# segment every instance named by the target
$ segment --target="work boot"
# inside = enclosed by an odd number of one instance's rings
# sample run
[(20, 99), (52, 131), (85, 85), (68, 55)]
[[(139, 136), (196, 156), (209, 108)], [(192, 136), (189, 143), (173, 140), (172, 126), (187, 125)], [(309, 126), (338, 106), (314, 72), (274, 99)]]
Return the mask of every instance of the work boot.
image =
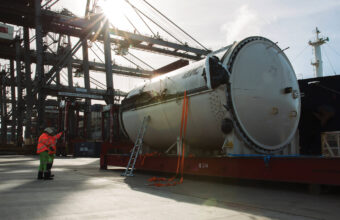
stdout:
[(44, 180), (53, 180), (53, 177), (51, 177), (49, 172), (44, 172)]
[(54, 174), (51, 173), (52, 163), (48, 163), (47, 165), (47, 169), (50, 174), (50, 177), (54, 177)]
[(41, 171), (40, 172), (39, 170), (38, 175), (37, 179), (40, 179), (38, 180), (43, 179), (43, 172)]
[(49, 172), (49, 177), (53, 178), (54, 176), (51, 172), (51, 170), (47, 170), (48, 174)]

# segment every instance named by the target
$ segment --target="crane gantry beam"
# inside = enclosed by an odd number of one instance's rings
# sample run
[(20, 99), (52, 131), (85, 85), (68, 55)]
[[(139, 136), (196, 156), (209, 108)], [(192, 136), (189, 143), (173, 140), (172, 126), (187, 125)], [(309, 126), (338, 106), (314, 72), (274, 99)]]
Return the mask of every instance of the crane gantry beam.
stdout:
[[(116, 74), (125, 75), (134, 77), (147, 78), (151, 78), (155, 73), (154, 71), (144, 70), (136, 68), (121, 66), (116, 64), (112, 64), (112, 72)], [(0, 43), (0, 58), (5, 59), (15, 59), (16, 52), (14, 47), (10, 46), (11, 42), (7, 41), (6, 43)], [(50, 52), (44, 52), (44, 63), (47, 65), (54, 65), (58, 60), (59, 56)], [(89, 61), (89, 69), (95, 71), (101, 72), (105, 72), (105, 65), (106, 64), (92, 61)], [(77, 69), (81, 69), (82, 60), (73, 58), (71, 60), (72, 67)], [(30, 61), (36, 64), (36, 57), (37, 55), (35, 50), (30, 50)], [(21, 49), (21, 53), (20, 60), (23, 61), (25, 60), (25, 56), (24, 49)]]
[[(146, 51), (158, 53), (171, 56), (194, 60), (200, 60), (212, 51), (192, 47), (172, 42), (166, 41), (160, 38), (156, 38), (124, 31), (114, 28), (110, 28), (111, 43), (116, 44)], [(89, 19), (68, 15), (63, 15), (63, 14), (48, 10), (42, 10), (41, 12), (43, 29), (46, 32), (51, 32), (68, 35), (75, 37), (81, 37), (83, 32), (93, 21), (93, 19)], [(32, 28), (34, 27), (34, 9), (21, 4), (17, 5), (14, 3), (5, 3), (13, 1), (5, 0), (0, 3), (0, 21), (20, 26), (28, 26)], [(103, 37), (101, 33), (96, 40), (103, 41)]]
[[(88, 130), (91, 115), (89, 109), (92, 99), (103, 100), (108, 104), (114, 104), (127, 94), (114, 88), (112, 74), (120, 74), (133, 77), (148, 78), (174, 70), (188, 64), (190, 60), (196, 61), (202, 59), (211, 52), (205, 48), (203, 49), (192, 47), (181, 41), (177, 43), (165, 40), (159, 36), (149, 36), (120, 30), (110, 25), (104, 14), (93, 14), (89, 7), (89, 0), (86, 9), (85, 17), (79, 17), (65, 9), (58, 12), (50, 10), (51, 6), (55, 5), (59, 0), (0, 0), (0, 22), (17, 26), (19, 30), (23, 30), (23, 39), (21, 33), (17, 32), (15, 40), (6, 41), (0, 38), (0, 59), (9, 60), (9, 69), (1, 72), (0, 89), (2, 98), (0, 100), (1, 112), (1, 136), (7, 135), (7, 124), (11, 127), (11, 140), (19, 145), (23, 144), (22, 135), (24, 126), (26, 126), (24, 138), (32, 138), (31, 134), (32, 126), (36, 126), (35, 135), (37, 135), (45, 125), (45, 106), (48, 105), (47, 96), (57, 97), (58, 101), (62, 99), (76, 100), (85, 99), (85, 106), (84, 115), (88, 116), (84, 127)], [(181, 59), (155, 70), (148, 65), (153, 70), (144, 70), (138, 66), (135, 68), (118, 65), (112, 61), (111, 54), (112, 50), (121, 55), (120, 51), (125, 51), (131, 48), (147, 52), (180, 58)], [(89, 41), (102, 43), (104, 47), (103, 54), (105, 62), (99, 62), (89, 61), (88, 57)], [(73, 86), (73, 70), (83, 73), (85, 89)], [(106, 84), (90, 77), (90, 70), (106, 73)], [(67, 69), (67, 86), (60, 84), (60, 72)], [(31, 77), (31, 63), (35, 63), (35, 78)], [(81, 47), (82, 59), (77, 59), (75, 55)], [(91, 80), (93, 84), (99, 85), (100, 89), (93, 89), (90, 84)], [(30, 29), (35, 30), (35, 36), (30, 36)], [(50, 44), (44, 44), (43, 38), (49, 42), (54, 41)], [(57, 38), (53, 37), (51, 33), (58, 34)], [(57, 45), (57, 49), (50, 47), (52, 45)], [(35, 40), (35, 46), (30, 44)], [(74, 44), (76, 37), (79, 41)], [(33, 124), (35, 118), (37, 122)], [(8, 104), (10, 108), (6, 109)]]

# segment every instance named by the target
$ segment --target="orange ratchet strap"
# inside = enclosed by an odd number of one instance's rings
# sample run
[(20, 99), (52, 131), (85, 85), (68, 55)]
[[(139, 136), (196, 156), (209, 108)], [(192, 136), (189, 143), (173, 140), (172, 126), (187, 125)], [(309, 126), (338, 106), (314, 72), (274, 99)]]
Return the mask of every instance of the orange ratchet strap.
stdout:
[[(182, 112), (181, 122), (180, 133), (180, 141), (182, 144), (182, 154), (178, 156), (177, 164), (176, 173), (173, 177), (168, 179), (163, 177), (153, 177), (148, 180), (150, 182), (164, 181), (168, 181), (168, 183), (153, 183), (149, 185), (154, 186), (160, 187), (163, 186), (175, 186), (175, 185), (183, 183), (184, 160), (185, 156), (184, 157), (185, 151), (185, 141), (183, 141), (186, 135), (187, 122), (188, 110), (188, 99), (185, 90), (184, 94)], [(177, 176), (180, 170), (181, 174), (181, 177), (179, 182), (173, 182)]]

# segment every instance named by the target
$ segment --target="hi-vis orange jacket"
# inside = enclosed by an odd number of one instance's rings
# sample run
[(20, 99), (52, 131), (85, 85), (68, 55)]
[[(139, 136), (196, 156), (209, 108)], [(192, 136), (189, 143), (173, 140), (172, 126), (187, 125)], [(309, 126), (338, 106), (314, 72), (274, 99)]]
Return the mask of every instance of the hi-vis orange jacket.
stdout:
[(63, 132), (61, 132), (54, 136), (51, 136), (46, 133), (43, 133), (39, 138), (37, 148), (37, 153), (39, 154), (45, 151), (48, 151), (48, 154), (55, 154), (56, 152), (56, 141), (61, 137), (62, 133)]

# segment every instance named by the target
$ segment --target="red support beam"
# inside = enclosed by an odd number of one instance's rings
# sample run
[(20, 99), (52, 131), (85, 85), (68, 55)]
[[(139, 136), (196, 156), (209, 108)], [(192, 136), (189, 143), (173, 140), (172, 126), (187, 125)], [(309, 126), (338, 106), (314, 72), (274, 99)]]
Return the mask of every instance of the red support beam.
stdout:
[[(306, 157), (273, 157), (265, 161), (263, 157), (232, 157), (210, 158), (202, 158), (190, 157), (185, 159), (184, 174), (221, 177), (244, 179), (260, 180), (302, 183), (313, 184), (340, 185), (340, 158)], [(156, 157), (146, 157), (140, 156), (136, 163), (136, 169), (140, 170), (172, 173), (176, 172), (177, 162), (177, 157), (162, 156)], [(128, 162), (129, 156), (119, 155), (112, 155), (108, 154), (101, 157), (101, 167), (115, 166), (125, 167)]]

